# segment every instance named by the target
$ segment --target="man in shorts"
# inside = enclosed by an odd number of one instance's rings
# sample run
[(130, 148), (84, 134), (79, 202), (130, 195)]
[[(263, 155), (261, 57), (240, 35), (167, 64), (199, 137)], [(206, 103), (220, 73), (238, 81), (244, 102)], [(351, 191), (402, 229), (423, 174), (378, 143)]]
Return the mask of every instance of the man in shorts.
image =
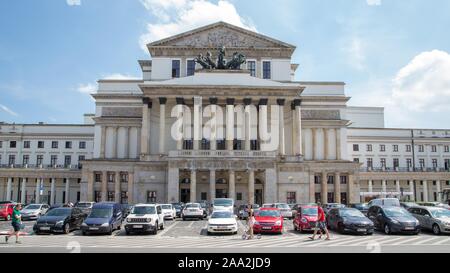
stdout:
[(325, 213), (322, 207), (320, 202), (318, 202), (318, 216), (315, 228), (314, 233), (312, 237), (309, 238), (314, 241), (318, 231), (320, 232), (319, 240), (322, 236), (322, 230), (325, 231), (327, 237), (326, 240), (330, 240), (330, 237), (329, 232), (327, 228), (326, 221)]
[(14, 208), (12, 216), (12, 221), (11, 223), (14, 230), (14, 232), (6, 236), (5, 239), (6, 243), (8, 243), (9, 238), (12, 236), (16, 236), (16, 242), (17, 244), (21, 244), (21, 241), (19, 241), (19, 235), (21, 228), (22, 224), (21, 217), (21, 212), (22, 206), (21, 204), (17, 204)]

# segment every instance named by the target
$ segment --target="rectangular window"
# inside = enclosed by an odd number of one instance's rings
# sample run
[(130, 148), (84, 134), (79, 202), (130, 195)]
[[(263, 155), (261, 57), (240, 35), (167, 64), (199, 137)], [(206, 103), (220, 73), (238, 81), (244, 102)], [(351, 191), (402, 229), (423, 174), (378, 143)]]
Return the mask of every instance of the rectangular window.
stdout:
[(319, 192), (320, 193), (315, 193), (315, 203), (322, 201), (321, 200), (321, 193)]
[(334, 176), (332, 175), (330, 176), (328, 176), (327, 179), (327, 184), (334, 184)]
[(58, 141), (52, 141), (52, 149), (57, 149), (58, 147)]
[(393, 166), (394, 168), (398, 168), (399, 166), (399, 159), (398, 158), (394, 158), (393, 161)]
[(367, 144), (367, 152), (372, 152), (373, 149), (371, 144)]
[(358, 144), (354, 144), (353, 147), (353, 151), (359, 151), (359, 145)]
[(413, 146), (410, 145), (406, 145), (406, 152), (411, 152), (412, 151), (411, 147)]
[(0, 147), (1, 149), (3, 145), (3, 141), (0, 141)]
[(38, 141), (38, 149), (43, 149), (44, 147), (44, 141)]
[[(444, 146), (444, 152), (449, 153), (450, 152), (450, 148), (447, 144), (447, 146)], [(1, 145), (0, 147), (1, 149)]]
[(157, 200), (156, 197), (157, 196), (156, 193), (157, 195), (156, 191), (147, 191), (147, 203), (156, 203)]
[(358, 158), (354, 158), (353, 161), (355, 163), (360, 163), (360, 159)]
[(28, 165), (29, 163), (29, 155), (23, 155), (23, 165)]
[(68, 149), (72, 149), (72, 142), (70, 141), (66, 141), (65, 144), (65, 148)]
[(406, 158), (406, 164), (408, 168), (412, 168), (412, 159), (408, 158), (407, 160)]
[(321, 184), (321, 176), (317, 175), (315, 175), (314, 178), (314, 183), (317, 184)]
[(381, 158), (380, 160), (380, 164), (382, 168), (386, 168), (386, 159), (385, 158)]
[(243, 193), (239, 192), (237, 193), (236, 194), (236, 200), (238, 201), (242, 201), (242, 194)]
[(334, 192), (328, 192), (327, 195), (328, 203), (334, 203)]
[(419, 159), (419, 164), (421, 168), (425, 168), (425, 159)]
[(256, 77), (256, 62), (254, 61), (248, 61), (247, 64), (247, 68), (250, 72), (250, 74), (252, 77)]
[(84, 141), (80, 141), (79, 144), (79, 149), (86, 149), (86, 142)]
[(15, 141), (10, 141), (10, 148), (16, 148), (17, 146), (17, 142)]
[(432, 145), (431, 148), (432, 152), (435, 153), (437, 152), (437, 146), (436, 145)]
[(438, 168), (438, 160), (436, 159), (432, 159), (433, 168)]
[(95, 202), (101, 202), (101, 192), (99, 191), (95, 191), (94, 194), (95, 198)]
[(107, 173), (108, 183), (114, 183), (115, 181), (115, 173)]
[(295, 204), (297, 202), (296, 197), (296, 192), (287, 192), (287, 203), (290, 204)]
[(53, 166), (57, 165), (57, 155), (51, 155), (51, 164), (50, 162), (51, 166)]
[(36, 163), (38, 166), (43, 164), (43, 160), (44, 156), (42, 155), (37, 155), (37, 158)]
[(271, 62), (267, 61), (264, 61), (263, 64), (263, 79), (271, 79)]
[(344, 204), (348, 204), (347, 195), (347, 193), (345, 192), (341, 192), (341, 203)]
[(172, 60), (172, 78), (179, 78), (180, 76), (180, 60)]
[(128, 183), (128, 173), (126, 172), (121, 172), (120, 175), (120, 179), (121, 183)]
[(30, 141), (24, 141), (24, 149), (29, 149), (31, 145), (30, 146)]
[(393, 150), (394, 152), (398, 152), (399, 150), (399, 146), (397, 145), (393, 145)]
[(386, 150), (386, 146), (384, 145), (380, 145), (380, 152), (385, 152)]
[(81, 199), (81, 193), (79, 190), (77, 193), (77, 201), (78, 203)]
[(419, 152), (423, 153), (424, 151), (424, 145), (419, 145), (418, 148)]
[(15, 155), (9, 155), (9, 159), (8, 164), (11, 165), (15, 165)]
[(128, 204), (128, 192), (126, 191), (122, 191), (121, 194), (121, 204)]
[(113, 191), (108, 191), (108, 202), (112, 202), (115, 201), (115, 192)]
[(195, 68), (196, 64), (194, 60), (187, 60), (187, 76), (193, 76), (195, 73)]
[(347, 180), (348, 180), (347, 176), (340, 176), (340, 183), (343, 184), (347, 184)]
[(373, 168), (373, 159), (371, 158), (367, 158), (367, 167), (369, 168)]
[(64, 164), (66, 168), (68, 166), (71, 165), (71, 161), (72, 157), (71, 155), (66, 155), (65, 157)]
[(81, 168), (82, 168), (82, 163), (81, 162), (85, 160), (85, 156), (84, 155), (80, 155), (79, 157), (78, 155), (78, 167)]
[(207, 199), (207, 193), (205, 192), (201, 192), (201, 201), (206, 201)]
[(95, 173), (94, 177), (95, 175), (95, 182), (97, 183), (101, 183), (102, 181), (102, 173)]

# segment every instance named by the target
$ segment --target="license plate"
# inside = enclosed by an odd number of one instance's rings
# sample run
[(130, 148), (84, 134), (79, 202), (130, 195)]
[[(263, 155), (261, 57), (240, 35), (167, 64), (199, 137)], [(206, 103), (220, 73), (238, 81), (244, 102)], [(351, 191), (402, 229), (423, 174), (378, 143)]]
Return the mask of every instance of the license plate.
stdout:
[(357, 232), (365, 232), (368, 230), (366, 229), (357, 229)]
[(416, 228), (412, 227), (406, 227), (405, 230), (414, 230)]
[(266, 230), (271, 230), (273, 228), (271, 227), (264, 227), (261, 229)]
[(143, 227), (143, 225), (134, 225), (133, 228), (140, 229), (144, 228)]
[(40, 230), (50, 230), (50, 227), (41, 227)]
[(89, 230), (99, 230), (99, 228), (95, 227), (90, 227)]

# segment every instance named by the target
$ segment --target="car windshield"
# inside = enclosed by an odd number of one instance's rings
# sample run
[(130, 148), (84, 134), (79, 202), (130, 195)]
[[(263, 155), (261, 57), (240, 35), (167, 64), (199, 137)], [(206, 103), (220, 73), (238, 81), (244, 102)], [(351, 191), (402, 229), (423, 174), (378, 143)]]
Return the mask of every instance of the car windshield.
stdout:
[(174, 205), (172, 206), (176, 209), (181, 209), (181, 206), (179, 205)]
[(316, 207), (314, 208), (303, 208), (302, 210), (302, 214), (308, 216), (317, 216), (318, 214), (318, 208)]
[(47, 216), (68, 216), (70, 215), (72, 210), (69, 208), (59, 208), (52, 210), (45, 215)]
[(438, 218), (450, 218), (450, 210), (444, 209), (439, 209), (437, 210), (431, 210), (431, 212), (433, 216), (433, 217)]
[(198, 204), (190, 204), (186, 205), (186, 208), (198, 208), (201, 206)]
[(78, 203), (76, 206), (76, 207), (81, 208), (87, 208), (91, 207), (91, 203)]
[(139, 207), (134, 207), (131, 213), (134, 214), (155, 214), (155, 207), (151, 206), (137, 206)]
[(280, 212), (277, 210), (261, 210), (259, 211), (257, 216), (262, 217), (280, 217)]
[(398, 217), (407, 216), (411, 215), (403, 208), (399, 207), (391, 207), (389, 208), (384, 208), (384, 211), (387, 217)]
[(162, 205), (161, 207), (163, 208), (161, 209), (170, 210), (172, 209), (172, 206), (170, 205)]
[(5, 205), (0, 205), (0, 209), (6, 209), (8, 207)]
[(341, 216), (344, 217), (365, 217), (359, 210), (355, 209), (344, 209), (340, 211)]
[(224, 199), (217, 199), (219, 200), (214, 200), (214, 206), (232, 206), (232, 200)]
[(35, 210), (40, 209), (41, 205), (29, 205), (27, 206), (23, 209), (31, 210)]
[(290, 208), (288, 204), (277, 204), (276, 208), (277, 207), (278, 208), (285, 209), (289, 209)]
[(231, 212), (227, 212), (217, 211), (219, 212), (214, 212), (211, 216), (211, 218), (215, 219), (220, 218), (234, 218), (233, 214)]
[(112, 208), (96, 208), (94, 209), (93, 209), (89, 217), (90, 218), (110, 218), (112, 215)]

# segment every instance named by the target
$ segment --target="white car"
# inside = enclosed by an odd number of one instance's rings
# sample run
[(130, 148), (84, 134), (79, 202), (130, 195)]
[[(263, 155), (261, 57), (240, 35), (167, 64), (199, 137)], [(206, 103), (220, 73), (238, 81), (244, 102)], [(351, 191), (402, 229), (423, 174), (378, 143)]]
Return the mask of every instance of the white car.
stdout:
[(227, 210), (228, 211), (214, 211), (209, 218), (208, 222), (207, 231), (208, 235), (212, 234), (213, 233), (226, 233), (237, 234), (238, 230), (238, 226), (236, 218), (236, 215)]
[(170, 204), (163, 204), (159, 205), (161, 206), (164, 217), (164, 219), (169, 219), (174, 220), (176, 217), (176, 211), (174, 207)]
[(138, 233), (147, 232), (152, 232), (155, 236), (159, 229), (163, 230), (165, 226), (164, 219), (164, 215), (161, 206), (157, 205), (139, 204), (135, 205), (130, 213), (127, 217), (125, 223), (125, 230), (127, 235), (133, 232), (140, 232)]
[(21, 212), (22, 220), (36, 220), (40, 218), (40, 216), (45, 215), (47, 212), (49, 208), (49, 205), (45, 204), (30, 204), (23, 208)]
[(278, 208), (280, 211), (282, 217), (285, 218), (291, 219), (293, 218), (293, 214), (292, 210), (288, 204), (284, 203), (275, 203), (274, 206), (274, 208)]
[(234, 211), (234, 200), (229, 198), (217, 198), (212, 200), (212, 212), (217, 211), (230, 211), (233, 215)]
[(191, 219), (193, 218), (203, 220), (204, 218), (204, 211), (199, 203), (189, 203), (187, 204), (186, 204), (182, 212), (182, 217), (183, 221), (184, 221), (189, 218)]

